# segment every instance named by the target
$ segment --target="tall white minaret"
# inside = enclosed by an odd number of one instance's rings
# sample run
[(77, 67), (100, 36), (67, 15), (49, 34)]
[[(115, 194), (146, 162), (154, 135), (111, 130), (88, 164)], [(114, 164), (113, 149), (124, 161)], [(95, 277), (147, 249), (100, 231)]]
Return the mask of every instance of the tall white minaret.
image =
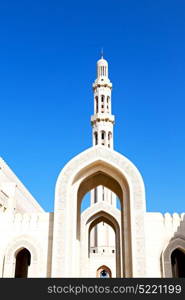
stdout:
[[(97, 78), (93, 84), (94, 98), (94, 114), (95, 115), (91, 116), (92, 134), (93, 146), (100, 145), (113, 149), (113, 136), (114, 116), (112, 115), (111, 102), (112, 83), (110, 81), (108, 77), (108, 62), (102, 57), (97, 62)], [(102, 222), (96, 226), (92, 229), (91, 238), (91, 252), (106, 254), (114, 253), (115, 245), (115, 235), (112, 228), (108, 225)], [(91, 205), (94, 205), (95, 203), (104, 201), (113, 206), (116, 207), (116, 195), (108, 189), (102, 186), (98, 186), (93, 190), (91, 192)]]
[(111, 98), (112, 84), (108, 77), (108, 64), (106, 60), (102, 56), (100, 60), (98, 60), (97, 65), (97, 78), (93, 84), (94, 96), (94, 114), (91, 118), (91, 122), (93, 129), (93, 145), (102, 145), (113, 149), (113, 133), (114, 117), (111, 113)]

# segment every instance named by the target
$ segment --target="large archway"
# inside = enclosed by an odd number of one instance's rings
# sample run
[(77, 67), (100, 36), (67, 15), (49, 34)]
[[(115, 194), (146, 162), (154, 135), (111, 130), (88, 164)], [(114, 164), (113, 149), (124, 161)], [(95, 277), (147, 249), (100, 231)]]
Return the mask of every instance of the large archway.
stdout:
[(118, 195), (121, 202), (121, 226), (123, 241), (121, 247), (125, 256), (125, 277), (141, 277), (145, 276), (145, 245), (144, 224), (145, 202), (145, 193), (142, 178), (135, 166), (127, 159), (116, 152), (101, 146), (95, 146), (85, 151), (70, 161), (63, 169), (58, 178), (56, 186), (55, 201), (54, 226), (53, 245), (52, 272), (52, 276), (57, 277), (80, 277), (80, 270), (79, 266), (81, 249), (80, 246), (80, 205), (84, 194), (99, 185), (103, 185)]

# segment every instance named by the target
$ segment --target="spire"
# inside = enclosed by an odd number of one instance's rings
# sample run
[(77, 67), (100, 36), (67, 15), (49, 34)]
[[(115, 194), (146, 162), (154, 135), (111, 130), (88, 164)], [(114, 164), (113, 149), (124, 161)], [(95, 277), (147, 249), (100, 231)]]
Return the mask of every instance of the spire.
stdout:
[(101, 49), (101, 59), (103, 59), (103, 46)]

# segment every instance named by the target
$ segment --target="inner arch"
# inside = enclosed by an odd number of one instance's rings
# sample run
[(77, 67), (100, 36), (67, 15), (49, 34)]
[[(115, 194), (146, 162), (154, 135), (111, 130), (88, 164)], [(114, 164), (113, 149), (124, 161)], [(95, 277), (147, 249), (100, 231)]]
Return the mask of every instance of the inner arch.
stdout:
[(78, 192), (78, 196), (82, 199), (86, 193), (100, 185), (104, 186), (111, 190), (113, 192), (121, 199), (122, 199), (122, 190), (118, 182), (111, 176), (101, 171), (99, 171), (91, 175), (82, 182), (79, 188)]
[(86, 193), (100, 185), (105, 187), (107, 188), (116, 194), (120, 200), (121, 206), (121, 210), (123, 206), (123, 194), (122, 189), (119, 183), (111, 176), (101, 171), (97, 171), (83, 180), (80, 185), (78, 190), (77, 197), (77, 239), (80, 240), (80, 229), (81, 223), (80, 212), (81, 204), (82, 200)]
[[(115, 247), (116, 251), (115, 255), (116, 277), (120, 277), (121, 275), (121, 245), (120, 226), (115, 218), (110, 214), (102, 210), (93, 215), (87, 220), (86, 225), (88, 225), (88, 256), (90, 259), (90, 233), (93, 228), (94, 227), (99, 224), (99, 223), (104, 222), (110, 226), (111, 226), (115, 233)], [(102, 258), (103, 260), (103, 255)]]

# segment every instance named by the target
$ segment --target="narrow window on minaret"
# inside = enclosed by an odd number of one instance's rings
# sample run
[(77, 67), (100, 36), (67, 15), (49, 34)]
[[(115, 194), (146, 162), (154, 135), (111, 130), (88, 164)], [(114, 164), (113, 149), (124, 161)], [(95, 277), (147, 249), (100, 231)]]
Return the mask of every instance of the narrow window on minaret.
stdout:
[(110, 131), (108, 134), (108, 140), (110, 141), (112, 134)]
[(110, 141), (112, 137), (112, 133), (110, 131), (108, 134), (108, 146), (110, 149)]
[(96, 105), (96, 113), (98, 113), (98, 97), (97, 95), (95, 99)]
[(101, 112), (104, 113), (104, 95), (102, 95), (101, 98)]
[(102, 144), (104, 147), (105, 143), (105, 132), (103, 130), (101, 133)]
[(107, 111), (109, 114), (109, 101), (110, 97), (108, 95), (107, 97)]
[(99, 144), (98, 143), (98, 137), (97, 132), (94, 133), (95, 141), (95, 145)]
[(95, 188), (94, 191), (94, 203), (98, 202), (97, 201), (97, 188)]

